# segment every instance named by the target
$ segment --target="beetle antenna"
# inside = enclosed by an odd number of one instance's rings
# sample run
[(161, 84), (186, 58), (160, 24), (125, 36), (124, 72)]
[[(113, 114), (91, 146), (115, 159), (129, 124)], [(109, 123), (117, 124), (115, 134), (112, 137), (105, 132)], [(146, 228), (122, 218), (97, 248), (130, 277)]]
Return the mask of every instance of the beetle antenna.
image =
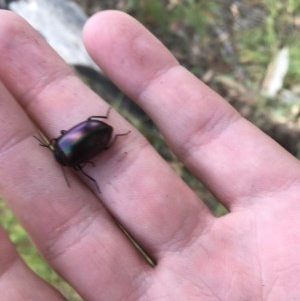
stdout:
[(40, 131), (39, 134), (42, 137), (33, 136), (40, 144), (40, 146), (45, 147), (49, 149), (53, 152), (54, 151), (53, 147), (52, 142), (56, 140), (55, 139), (51, 139), (50, 142)]
[(45, 141), (44, 141), (38, 137), (36, 136), (32, 136), (36, 139), (36, 141), (37, 139), (40, 144), (40, 146), (47, 147), (49, 147), (49, 144), (46, 144)]

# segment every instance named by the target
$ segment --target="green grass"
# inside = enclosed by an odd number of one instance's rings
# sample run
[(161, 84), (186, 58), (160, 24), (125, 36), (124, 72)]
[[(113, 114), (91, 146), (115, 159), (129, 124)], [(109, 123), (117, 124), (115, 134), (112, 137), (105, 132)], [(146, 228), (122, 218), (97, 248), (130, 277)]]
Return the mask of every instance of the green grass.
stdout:
[(32, 271), (51, 284), (59, 290), (63, 295), (67, 296), (69, 301), (78, 301), (82, 300), (70, 287), (70, 286), (61, 279), (49, 266), (41, 256), (29, 238), (27, 234), (14, 215), (11, 211), (6, 205), (3, 199), (0, 198), (0, 218), (2, 227), (6, 230), (12, 243), (14, 244), (18, 252), (24, 261)]

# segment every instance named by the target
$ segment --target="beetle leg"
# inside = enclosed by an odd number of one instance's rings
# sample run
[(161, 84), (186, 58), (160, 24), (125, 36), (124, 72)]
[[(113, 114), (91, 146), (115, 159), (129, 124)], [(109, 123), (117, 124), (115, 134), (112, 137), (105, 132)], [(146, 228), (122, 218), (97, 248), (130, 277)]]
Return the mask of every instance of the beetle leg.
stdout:
[(70, 188), (71, 186), (66, 173), (63, 165), (61, 165), (62, 172), (63, 174), (68, 187)]
[(93, 166), (94, 168), (95, 164), (93, 161), (87, 161), (85, 162), (82, 164), (81, 163), (81, 168), (85, 167), (88, 163), (89, 164)]
[(110, 112), (112, 108), (111, 106), (110, 106), (107, 111), (106, 115), (104, 116), (100, 116), (94, 115), (96, 116), (91, 116), (87, 119), (89, 120), (96, 119), (102, 119), (100, 118), (104, 119), (102, 118), (107, 119), (108, 119)]
[(75, 170), (80, 172), (94, 183), (96, 187), (98, 192), (101, 193), (100, 189), (96, 180), (89, 175), (83, 170), (83, 166), (79, 165), (78, 165), (74, 167)]
[(111, 141), (107, 147), (105, 147), (106, 150), (110, 148), (116, 141), (119, 137), (128, 135), (131, 131), (130, 130), (125, 133), (116, 134)]

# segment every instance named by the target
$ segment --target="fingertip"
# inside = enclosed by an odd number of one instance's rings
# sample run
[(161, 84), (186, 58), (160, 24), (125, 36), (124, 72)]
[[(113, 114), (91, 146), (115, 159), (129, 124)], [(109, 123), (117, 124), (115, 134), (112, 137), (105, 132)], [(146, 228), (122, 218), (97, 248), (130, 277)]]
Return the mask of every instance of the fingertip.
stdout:
[(24, 19), (17, 14), (13, 12), (8, 10), (0, 9), (1, 23), (1, 29), (7, 27), (5, 26), (10, 26), (13, 24), (18, 25), (19, 22), (24, 23), (25, 21)]
[(92, 37), (94, 33), (98, 31), (100, 28), (102, 31), (106, 27), (110, 29), (121, 23), (125, 23), (131, 20), (132, 21), (137, 22), (135, 19), (126, 13), (121, 11), (113, 10), (106, 10), (98, 12), (90, 17), (85, 24), (83, 30), (83, 36), (86, 37)]
[(104, 11), (93, 16), (87, 23), (83, 32), (83, 37), (86, 48), (92, 58), (99, 66), (125, 94), (134, 99), (137, 97), (144, 86), (154, 77), (158, 74), (171, 67), (178, 64), (177, 60), (174, 57), (160, 41), (140, 23), (135, 19), (124, 12), (116, 11)]
[(120, 27), (123, 27), (125, 32), (127, 26), (130, 26), (130, 23), (134, 22), (138, 23), (134, 18), (127, 14), (121, 11), (111, 10), (102, 11), (97, 13), (88, 19), (83, 29), (83, 39), (85, 44), (88, 51), (93, 52), (94, 46), (98, 44), (99, 37), (103, 43), (107, 39), (114, 35), (113, 31), (118, 32)]
[(14, 40), (16, 38), (27, 29), (25, 28), (28, 27), (28, 23), (21, 17), (15, 13), (5, 10), (0, 10), (0, 18), (1, 22), (0, 31), (0, 41), (1, 39), (0, 48), (0, 52), (2, 53), (6, 53), (6, 51), (9, 46)]

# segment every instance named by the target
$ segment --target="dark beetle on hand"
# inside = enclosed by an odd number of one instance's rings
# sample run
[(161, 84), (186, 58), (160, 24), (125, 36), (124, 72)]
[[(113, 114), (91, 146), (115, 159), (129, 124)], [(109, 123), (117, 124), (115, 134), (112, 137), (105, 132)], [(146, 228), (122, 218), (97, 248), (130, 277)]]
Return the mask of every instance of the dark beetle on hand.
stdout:
[(111, 110), (110, 106), (105, 116), (92, 116), (68, 130), (61, 130), (61, 136), (50, 140), (48, 144), (44, 143), (42, 140), (35, 136), (34, 137), (39, 141), (41, 146), (49, 148), (54, 154), (56, 160), (60, 165), (71, 167), (80, 172), (92, 181), (93, 181), (98, 191), (100, 191), (97, 181), (85, 172), (83, 168), (86, 163), (91, 163), (90, 159), (91, 159), (101, 152), (109, 148), (115, 142), (118, 137), (129, 134), (130, 131), (120, 134), (116, 134), (112, 139), (113, 127), (106, 123), (97, 119), (107, 119)]

